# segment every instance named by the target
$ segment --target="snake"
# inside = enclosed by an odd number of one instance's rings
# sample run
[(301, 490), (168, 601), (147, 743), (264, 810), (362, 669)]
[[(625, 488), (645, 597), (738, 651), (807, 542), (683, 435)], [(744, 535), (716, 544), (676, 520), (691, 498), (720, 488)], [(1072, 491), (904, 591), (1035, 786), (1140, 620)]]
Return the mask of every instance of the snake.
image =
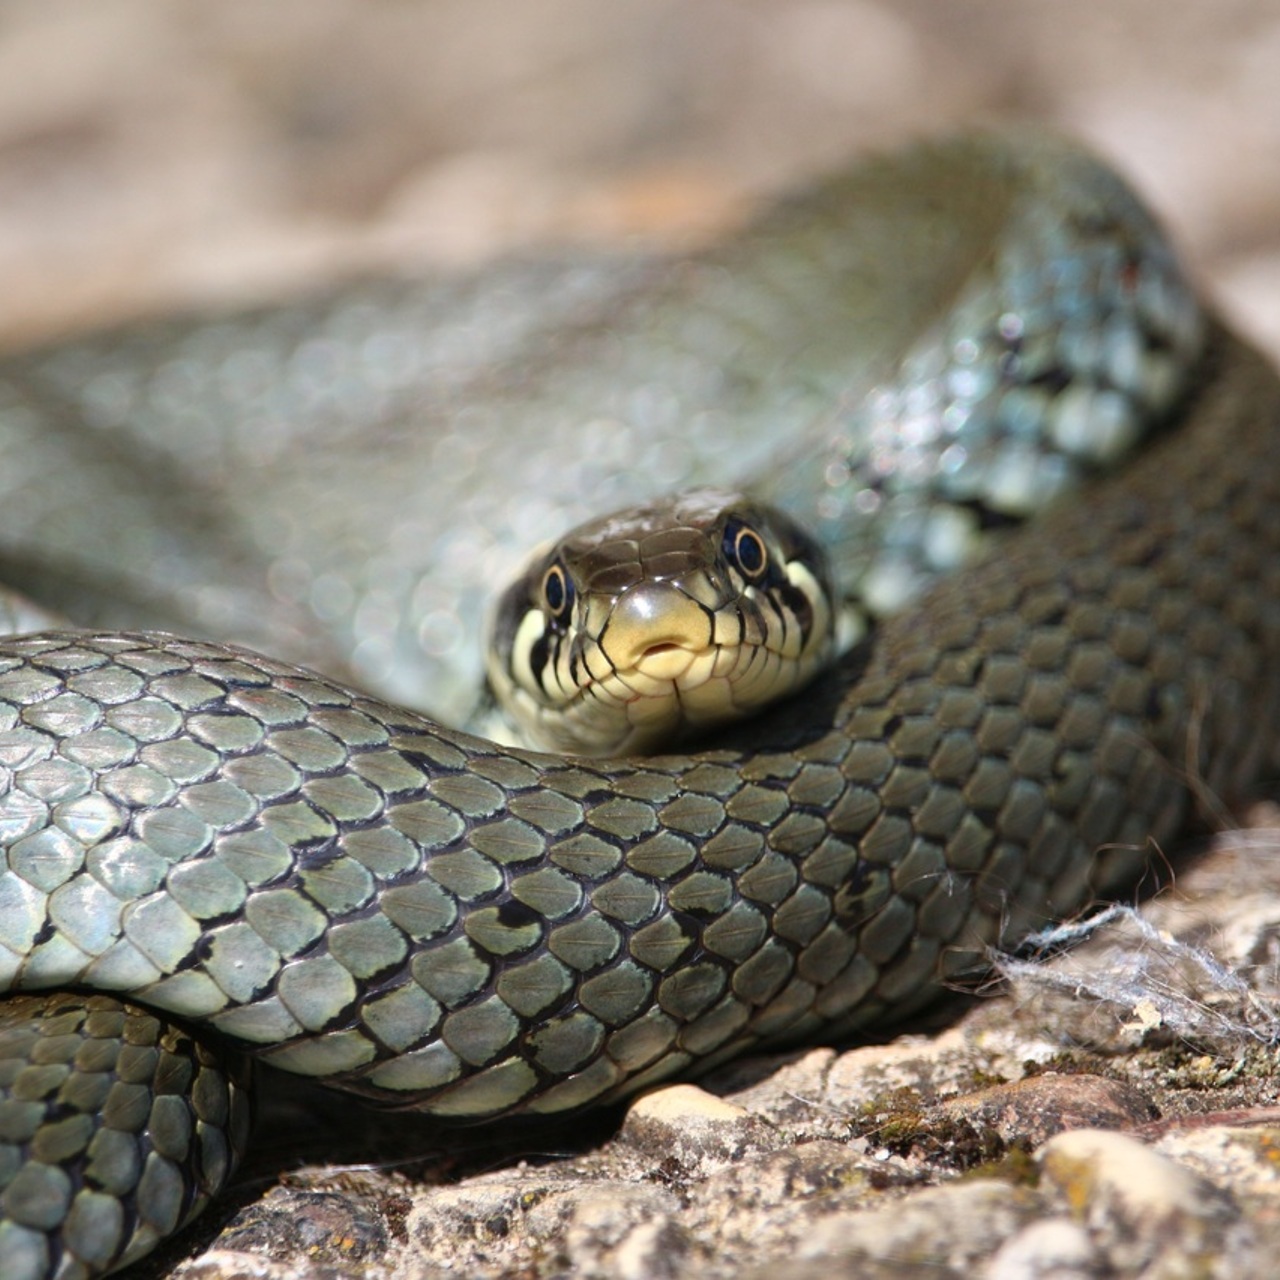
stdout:
[[(721, 731), (698, 750), (600, 760), (500, 746), (342, 680), (217, 639), (99, 625), (37, 632), (0, 641), (0, 969), (6, 989), (0, 1042), (0, 1252), (11, 1277), (91, 1277), (126, 1265), (185, 1224), (219, 1194), (246, 1140), (251, 1059), (266, 1062), (380, 1104), (463, 1121), (595, 1107), (764, 1046), (847, 1036), (901, 1019), (986, 967), (991, 950), (1140, 883), (1154, 850), (1195, 816), (1198, 795), (1237, 796), (1272, 759), (1280, 688), (1280, 383), (1266, 361), (1212, 315), (1160, 307), (1167, 408), (1150, 444), (1116, 476), (1095, 477), (972, 563), (926, 586), (798, 695)], [(1067, 145), (999, 135), (922, 147), (871, 170), (870, 184), (924, 194), (871, 225), (857, 281), (873, 350), (840, 385), (872, 385), (874, 404), (912, 390), (891, 376), (917, 359), (903, 337), (973, 319), (955, 279), (1000, 259), (1009, 200), (1039, 174), (1130, 204), (1117, 178)], [(850, 425), (811, 366), (782, 369), (802, 385), (785, 423), (818, 423), (777, 482), (804, 490), (818, 467), (815, 517), (844, 529), (838, 483)], [(830, 278), (843, 252), (827, 190), (818, 219), (787, 213), (780, 225), (812, 233), (743, 240), (768, 250), (752, 288), (771, 273), (789, 316), (808, 302), (785, 285)], [(688, 314), (688, 272), (646, 273), (632, 319), (643, 337)], [(1121, 253), (1109, 278), (1166, 299)], [(1065, 296), (1092, 297), (1093, 284), (1054, 269)], [(85, 372), (85, 347), (39, 367)], [(1134, 365), (1095, 342), (1094, 370)], [(95, 387), (97, 409), (121, 398), (119, 383)], [(891, 288), (879, 270), (889, 259), (908, 276)], [(679, 332), (696, 342), (715, 306)], [(42, 385), (26, 359), (29, 410)], [(723, 258), (699, 279), (724, 285)], [(1041, 400), (1067, 393), (1050, 375)]]

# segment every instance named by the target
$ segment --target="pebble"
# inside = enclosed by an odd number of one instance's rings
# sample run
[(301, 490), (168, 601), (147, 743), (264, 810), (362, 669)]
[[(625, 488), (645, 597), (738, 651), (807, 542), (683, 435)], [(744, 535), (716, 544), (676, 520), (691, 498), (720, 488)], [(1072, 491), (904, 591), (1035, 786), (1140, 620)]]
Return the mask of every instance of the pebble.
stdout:
[(1058, 1135), (1043, 1146), (1038, 1155), (1044, 1182), (1107, 1253), (1111, 1266), (1135, 1273), (1163, 1259), (1208, 1260), (1221, 1250), (1227, 1229), (1240, 1214), (1234, 1199), (1218, 1186), (1130, 1136), (1108, 1131), (1083, 1129)]
[(1127, 1130), (1156, 1118), (1156, 1109), (1148, 1097), (1130, 1086), (1092, 1074), (1070, 1075), (1049, 1073), (999, 1085), (942, 1102), (936, 1110), (945, 1116), (994, 1129), (1006, 1142), (1016, 1139), (1035, 1147), (1058, 1133), (1078, 1128)]

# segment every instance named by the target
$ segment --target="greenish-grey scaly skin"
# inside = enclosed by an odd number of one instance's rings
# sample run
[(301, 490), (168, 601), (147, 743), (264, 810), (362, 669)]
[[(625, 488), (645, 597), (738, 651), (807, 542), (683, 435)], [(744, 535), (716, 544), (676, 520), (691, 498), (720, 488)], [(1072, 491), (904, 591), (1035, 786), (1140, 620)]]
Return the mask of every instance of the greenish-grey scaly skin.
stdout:
[[(1227, 796), (1246, 785), (1271, 750), (1280, 688), (1280, 388), (1264, 361), (1215, 330), (1172, 432), (1126, 474), (1062, 508), (990, 561), (939, 585), (802, 700), (703, 754), (600, 764), (503, 750), (281, 663), (211, 644), (136, 633), (49, 633), (0, 644), (0, 839), (0, 975), (12, 991), (73, 987), (118, 994), (215, 1031), (262, 1058), (385, 1102), (465, 1118), (585, 1107), (766, 1043), (850, 1030), (907, 1013), (983, 963), (986, 948), (1140, 880), (1153, 844), (1168, 839), (1190, 814), (1189, 778)], [(211, 1169), (226, 1150), (218, 1110), (236, 1132), (236, 1090), (178, 1108), (138, 1088), (132, 1113), (159, 1107), (159, 1134), (123, 1155), (114, 1116), (59, 1111), (81, 1051), (68, 1028), (43, 1036), (20, 1025), (0, 1032), (0, 1170), (15, 1172), (0, 1198), (0, 1248), (30, 1276), (95, 1274), (181, 1218), (209, 1192), (175, 1157), (195, 1145)], [(87, 1097), (138, 1058), (108, 1041)]]
[(99, 1275), (135, 1261), (196, 1216), (225, 1185), (247, 1142), (250, 1112), (246, 1068), (146, 1009), (105, 996), (64, 993), (50, 997), (10, 996), (0, 1011), (0, 1121), (5, 1159), (0, 1237), (5, 1275), (20, 1280), (48, 1275), (71, 1278)]

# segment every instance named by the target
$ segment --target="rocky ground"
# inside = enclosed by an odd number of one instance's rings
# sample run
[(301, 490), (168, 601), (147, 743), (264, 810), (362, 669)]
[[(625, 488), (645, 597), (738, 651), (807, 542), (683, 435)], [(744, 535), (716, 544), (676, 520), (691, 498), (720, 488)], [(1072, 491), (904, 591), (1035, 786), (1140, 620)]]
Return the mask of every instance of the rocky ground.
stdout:
[[(175, 7), (156, 0), (6, 0), (0, 39), (0, 338), (17, 344), (143, 312), (276, 296), (346, 274), (463, 262), (563, 239), (675, 241), (715, 233), (760, 198), (863, 149), (990, 119), (1037, 119), (1088, 138), (1139, 181), (1233, 316), (1280, 353), (1280, 4), (1266, 0), (1112, 0), (1107, 5), (910, 0), (522, 0), (284, 0)], [(354, 1111), (284, 1089), (235, 1191), (201, 1226), (135, 1273), (187, 1280), (476, 1277), (936, 1277), (1273, 1276), (1280, 1243), (1280, 1125), (1274, 1055), (1280, 864), (1262, 805), (1253, 830), (1220, 837), (1209, 855), (1178, 860), (1173, 888), (1051, 964), (1011, 965), (1005, 981), (949, 1010), (950, 1019), (883, 1044), (749, 1061), (569, 1129), (445, 1135), (402, 1116), (353, 1125)]]

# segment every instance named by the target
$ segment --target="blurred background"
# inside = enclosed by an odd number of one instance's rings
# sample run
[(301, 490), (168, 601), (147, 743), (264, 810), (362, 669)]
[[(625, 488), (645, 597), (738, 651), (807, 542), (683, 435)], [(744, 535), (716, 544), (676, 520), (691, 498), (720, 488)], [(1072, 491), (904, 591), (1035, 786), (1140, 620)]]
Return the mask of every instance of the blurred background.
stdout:
[(735, 0), (229, 0), (181, 6), (159, 0), (0, 0), (0, 340), (10, 345), (139, 313), (275, 297), (346, 274), (471, 261), (551, 241), (645, 239), (674, 242), (716, 233), (761, 198), (862, 151), (977, 121), (1038, 118), (1088, 139), (1137, 179), (1235, 315), (1280, 353), (1280, 0)]

